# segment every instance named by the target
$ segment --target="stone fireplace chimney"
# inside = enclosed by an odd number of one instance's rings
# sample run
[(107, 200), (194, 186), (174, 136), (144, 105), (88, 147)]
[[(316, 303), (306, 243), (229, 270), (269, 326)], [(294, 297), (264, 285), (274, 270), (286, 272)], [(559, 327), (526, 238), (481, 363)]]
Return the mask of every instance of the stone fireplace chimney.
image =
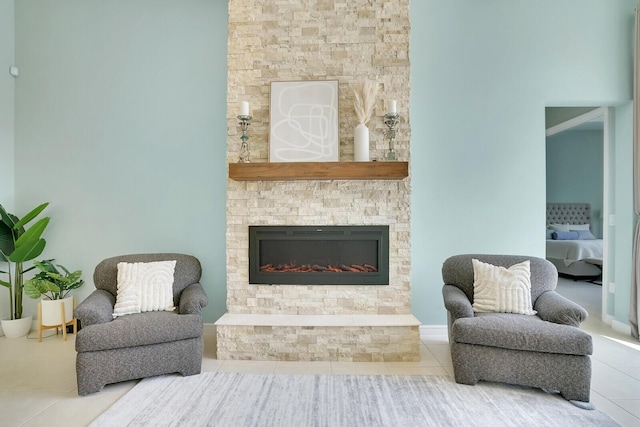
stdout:
[[(315, 180), (262, 180), (248, 181), (227, 179), (227, 313), (218, 322), (218, 359), (282, 360), (419, 361), (419, 321), (411, 315), (410, 252), (410, 176), (401, 179)], [(409, 88), (409, 0), (294, 0), (283, 2), (229, 0), (228, 78), (228, 163), (238, 162), (240, 135), (237, 117), (240, 113), (240, 102), (247, 101), (252, 107), (253, 120), (249, 132), (251, 163), (268, 162), (269, 111), (270, 83), (274, 81), (335, 80), (339, 81), (339, 133), (341, 162), (353, 162), (353, 130), (358, 123), (353, 108), (353, 89), (357, 80), (364, 78), (376, 81), (380, 88), (374, 116), (369, 124), (371, 135), (370, 158), (382, 161), (389, 144), (384, 138), (385, 100), (395, 99), (401, 119), (395, 143), (398, 160), (408, 162), (410, 157)], [(389, 227), (389, 285), (288, 285), (249, 284), (249, 226), (320, 226), (372, 225)]]

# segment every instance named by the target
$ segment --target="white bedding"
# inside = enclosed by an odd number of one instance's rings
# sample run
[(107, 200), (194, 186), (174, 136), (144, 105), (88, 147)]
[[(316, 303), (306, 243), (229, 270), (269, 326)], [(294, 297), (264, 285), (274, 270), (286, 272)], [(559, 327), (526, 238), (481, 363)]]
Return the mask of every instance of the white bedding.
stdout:
[(590, 258), (599, 259), (603, 258), (603, 239), (589, 240), (550, 240), (546, 240), (546, 258), (554, 258), (562, 260), (566, 266), (568, 266), (577, 261)]

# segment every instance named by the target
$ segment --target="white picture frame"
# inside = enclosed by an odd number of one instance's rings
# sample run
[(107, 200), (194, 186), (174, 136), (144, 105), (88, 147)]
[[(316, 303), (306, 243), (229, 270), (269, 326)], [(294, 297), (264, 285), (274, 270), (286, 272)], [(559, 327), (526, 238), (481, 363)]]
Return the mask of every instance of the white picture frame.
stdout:
[(269, 162), (324, 162), (339, 161), (338, 106), (338, 80), (326, 80), (324, 81), (293, 81), (271, 82), (270, 107)]

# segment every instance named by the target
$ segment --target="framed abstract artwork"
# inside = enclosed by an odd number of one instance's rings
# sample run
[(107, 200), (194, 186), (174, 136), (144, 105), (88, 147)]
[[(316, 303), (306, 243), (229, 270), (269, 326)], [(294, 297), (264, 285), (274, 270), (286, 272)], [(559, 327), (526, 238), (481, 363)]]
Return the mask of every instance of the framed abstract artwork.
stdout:
[(326, 162), (339, 160), (338, 113), (338, 81), (297, 81), (293, 82), (272, 82), (270, 96), (270, 123), (269, 162)]

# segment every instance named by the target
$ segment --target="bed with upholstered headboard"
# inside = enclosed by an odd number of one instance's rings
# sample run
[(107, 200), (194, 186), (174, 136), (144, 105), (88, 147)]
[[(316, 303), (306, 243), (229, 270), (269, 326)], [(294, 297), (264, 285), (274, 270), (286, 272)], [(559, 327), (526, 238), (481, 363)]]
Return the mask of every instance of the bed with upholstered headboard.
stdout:
[(603, 240), (594, 237), (591, 228), (591, 222), (592, 218), (590, 204), (586, 203), (548, 203), (546, 217), (546, 258), (554, 264), (560, 274), (574, 278), (592, 278), (600, 276), (603, 256)]

